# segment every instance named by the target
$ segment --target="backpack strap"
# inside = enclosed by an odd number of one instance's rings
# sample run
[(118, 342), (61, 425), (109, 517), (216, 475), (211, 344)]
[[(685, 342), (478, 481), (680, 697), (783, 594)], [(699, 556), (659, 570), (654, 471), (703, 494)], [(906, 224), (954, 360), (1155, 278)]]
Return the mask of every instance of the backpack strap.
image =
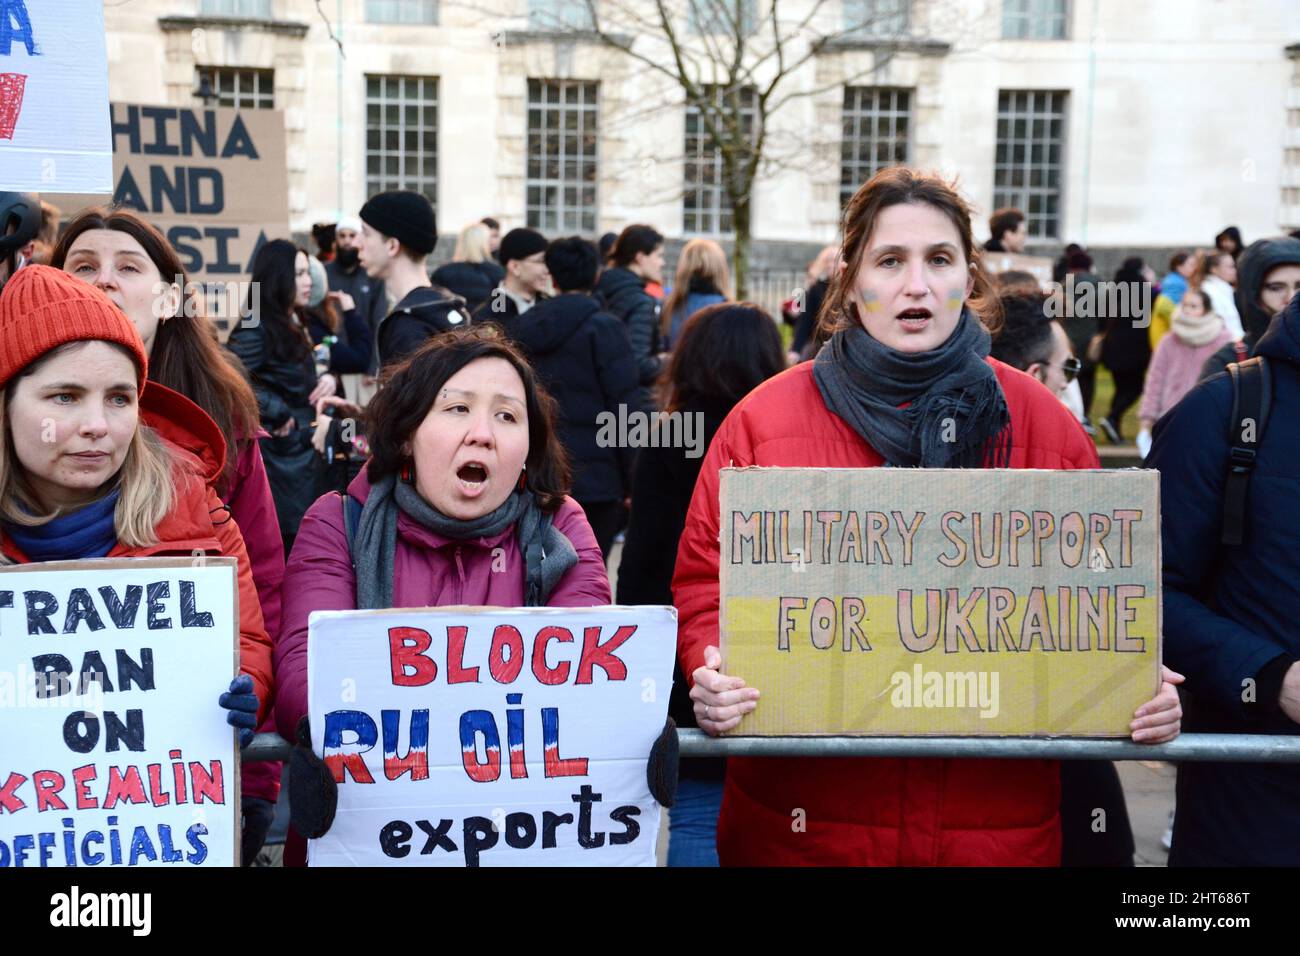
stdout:
[(1267, 364), (1261, 356), (1231, 364), (1227, 367), (1233, 386), (1232, 412), (1230, 422), (1228, 472), (1225, 481), (1221, 544), (1235, 546), (1243, 544), (1247, 497), (1251, 473), (1255, 466), (1258, 448), (1263, 436), (1271, 406), (1271, 384)]

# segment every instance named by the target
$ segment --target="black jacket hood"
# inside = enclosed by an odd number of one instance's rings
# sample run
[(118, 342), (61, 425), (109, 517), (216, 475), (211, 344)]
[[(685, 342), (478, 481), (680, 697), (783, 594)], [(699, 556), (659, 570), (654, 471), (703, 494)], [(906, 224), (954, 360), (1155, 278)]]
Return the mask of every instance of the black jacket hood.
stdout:
[(550, 299), (543, 300), (523, 314), (511, 320), (510, 334), (533, 355), (544, 355), (555, 351), (568, 341), (591, 316), (601, 311), (601, 304), (592, 296), (582, 293), (566, 293)]

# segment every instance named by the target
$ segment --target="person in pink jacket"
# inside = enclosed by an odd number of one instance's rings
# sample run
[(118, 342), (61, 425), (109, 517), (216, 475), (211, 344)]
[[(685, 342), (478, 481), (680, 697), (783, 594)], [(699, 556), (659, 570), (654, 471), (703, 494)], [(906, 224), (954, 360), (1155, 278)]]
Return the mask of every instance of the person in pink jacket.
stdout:
[[(274, 639), (280, 626), (280, 587), (284, 572), (284, 554), (271, 492), (257, 440), (261, 433), (256, 399), (236, 358), (219, 345), (197, 287), (189, 282), (176, 251), (158, 229), (130, 210), (90, 207), (76, 214), (63, 232), (51, 255), (51, 265), (100, 288), (137, 328), (149, 357), (149, 379), (191, 400), (181, 402), (149, 389), (141, 399), (141, 415), (155, 426), (159, 417), (174, 417), (183, 434), (204, 434), (204, 428), (186, 417), (210, 417), (224, 436), (228, 455), (216, 488), (244, 539), (267, 633)], [(249, 864), (265, 840), (280, 790), (280, 762), (257, 762), (244, 765), (241, 775), (244, 821), (241, 857)], [(202, 457), (202, 448), (190, 446), (187, 450)], [(259, 730), (271, 730), (270, 716)]]
[(1187, 290), (1173, 315), (1170, 334), (1161, 339), (1146, 373), (1143, 395), (1139, 410), (1140, 431), (1137, 445), (1144, 457), (1150, 446), (1150, 432), (1155, 422), (1178, 403), (1197, 382), (1204, 362), (1226, 343), (1232, 340), (1232, 334), (1221, 316), (1215, 312), (1209, 295), (1201, 289), (1192, 288)]
[[(306, 747), (308, 615), (313, 611), (456, 605), (585, 607), (611, 604), (611, 592), (602, 554), (580, 506), (568, 494), (571, 472), (556, 430), (554, 402), (539, 385), (529, 364), (513, 346), (487, 327), (452, 331), (435, 337), (398, 366), (366, 411), (371, 458), (344, 496), (323, 495), (306, 511), (286, 568), (282, 631), (275, 653), (277, 723), (283, 737), (299, 741), (294, 759), (315, 760)], [(301, 860), (301, 835), (320, 836), (330, 821), (304, 822), (313, 793), (301, 793), (291, 764), (290, 799), (293, 815), (285, 863)]]

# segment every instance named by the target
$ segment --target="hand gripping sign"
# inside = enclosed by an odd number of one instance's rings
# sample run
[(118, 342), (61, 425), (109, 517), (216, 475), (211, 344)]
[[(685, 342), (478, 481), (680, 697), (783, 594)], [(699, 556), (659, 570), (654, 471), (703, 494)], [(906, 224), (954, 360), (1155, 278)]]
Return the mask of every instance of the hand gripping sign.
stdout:
[(338, 783), (338, 809), (330, 832), (309, 844), (310, 865), (469, 866), (654, 865), (660, 813), (646, 781), (646, 760), (665, 723), (676, 644), (676, 615), (671, 607), (523, 608), (452, 608), (312, 613), (309, 622), (309, 693), (312, 742)]
[(187, 559), (135, 558), (27, 564), (0, 570), (0, 866), (168, 866), (179, 868), (237, 865), (239, 799), (238, 758), (234, 733), (217, 704), (238, 669), (236, 560), (210, 557), (197, 566)]
[(1128, 736), (1132, 712), (1159, 690), (1161, 597), (1158, 473), (1137, 470), (1107, 471), (744, 468), (721, 470), (720, 633), (724, 672), (742, 677), (764, 697), (733, 733), (744, 735), (814, 734)]

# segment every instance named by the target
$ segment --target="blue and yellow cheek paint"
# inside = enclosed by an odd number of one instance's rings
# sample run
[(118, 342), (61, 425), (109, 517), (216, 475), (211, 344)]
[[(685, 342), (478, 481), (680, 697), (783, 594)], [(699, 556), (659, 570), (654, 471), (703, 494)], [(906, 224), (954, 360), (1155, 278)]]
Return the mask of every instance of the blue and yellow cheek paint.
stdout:
[(868, 313), (879, 313), (883, 307), (878, 294), (873, 291), (867, 290), (862, 293), (861, 298), (863, 306)]
[(965, 287), (959, 287), (949, 292), (946, 301), (946, 306), (951, 310), (960, 310), (965, 300)]

